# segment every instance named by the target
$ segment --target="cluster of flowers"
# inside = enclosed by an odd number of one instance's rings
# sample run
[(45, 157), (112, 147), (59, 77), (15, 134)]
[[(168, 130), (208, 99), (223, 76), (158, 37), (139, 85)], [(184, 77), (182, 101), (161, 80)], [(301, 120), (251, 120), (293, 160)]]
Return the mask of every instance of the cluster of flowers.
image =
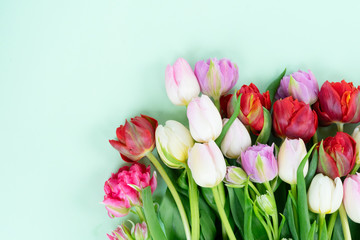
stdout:
[[(253, 239), (261, 233), (268, 239), (276, 240), (283, 237), (295, 239), (331, 239), (333, 232), (341, 230), (345, 239), (352, 239), (348, 216), (354, 223), (360, 223), (360, 181), (359, 166), (360, 126), (355, 128), (352, 136), (342, 131), (345, 123), (360, 123), (360, 89), (347, 82), (325, 82), (319, 91), (318, 83), (312, 72), (298, 71), (286, 76), (284, 71), (271, 85), (265, 93), (261, 93), (254, 84), (244, 85), (233, 94), (228, 94), (238, 81), (238, 66), (227, 59), (212, 59), (196, 62), (194, 72), (185, 59), (178, 59), (174, 65), (166, 68), (165, 79), (167, 94), (173, 104), (186, 106), (189, 129), (179, 122), (171, 120), (162, 125), (149, 116), (141, 115), (127, 121), (116, 130), (117, 140), (110, 140), (110, 144), (119, 151), (123, 160), (132, 164), (121, 168), (106, 181), (104, 203), (110, 217), (123, 217), (133, 210), (141, 220), (130, 229), (124, 223), (109, 235), (109, 239), (170, 239), (173, 223), (166, 222), (153, 204), (151, 194), (156, 188), (156, 173), (151, 178), (150, 167), (136, 162), (146, 156), (164, 179), (177, 210), (170, 213), (178, 216), (184, 226), (173, 226), (181, 229), (178, 239), (214, 239), (220, 237), (232, 239)], [(327, 126), (336, 123), (339, 129), (335, 136), (329, 136), (318, 142), (317, 126)], [(206, 204), (221, 221), (222, 230), (209, 233), (216, 222), (203, 216)], [(164, 167), (152, 153), (155, 146), (162, 161), (168, 168)], [(168, 175), (172, 172), (180, 172), (177, 181)], [(341, 224), (340, 228), (336, 227), (336, 218)], [(284, 208), (283, 215), (277, 211)], [(286, 190), (276, 195), (281, 188)], [(279, 201), (283, 196), (284, 204)], [(325, 214), (332, 214), (327, 219)]]

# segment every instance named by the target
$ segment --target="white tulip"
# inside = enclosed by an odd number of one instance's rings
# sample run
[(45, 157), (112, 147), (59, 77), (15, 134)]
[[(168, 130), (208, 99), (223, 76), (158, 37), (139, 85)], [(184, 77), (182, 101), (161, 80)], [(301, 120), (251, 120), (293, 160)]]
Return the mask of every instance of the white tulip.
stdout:
[(343, 187), (340, 177), (335, 178), (335, 182), (330, 178), (326, 176), (319, 172), (313, 179), (310, 185), (308, 192), (308, 198), (309, 208), (312, 212), (316, 213), (325, 214), (329, 214), (334, 212), (339, 209), (342, 202), (343, 196)]
[(190, 131), (192, 136), (196, 141), (201, 142), (208, 142), (217, 138), (221, 134), (222, 128), (222, 120), (219, 112), (214, 104), (207, 95), (202, 95), (201, 97), (197, 97), (192, 100), (189, 104), (187, 110), (187, 116), (189, 121)]
[(359, 164), (360, 164), (360, 154), (359, 156), (360, 148), (360, 125), (358, 126), (354, 129), (354, 130), (352, 134), (352, 138), (356, 141), (356, 163)]
[(208, 143), (203, 144), (199, 143), (195, 143), (194, 147), (190, 149), (189, 154), (188, 165), (190, 169), (194, 179), (197, 184), (202, 187), (214, 187), (218, 185), (224, 178), (226, 173), (226, 163), (221, 151), (213, 140)]
[(189, 130), (179, 122), (172, 120), (170, 120), (165, 123), (165, 126), (159, 125), (156, 130), (155, 135), (156, 140), (156, 144), (159, 155), (163, 161), (166, 165), (172, 168), (182, 168), (186, 162), (188, 158), (188, 149), (194, 145), (194, 141), (191, 136)]
[[(307, 153), (306, 147), (304, 142), (301, 138), (299, 139), (290, 139), (286, 138), (282, 144), (279, 150), (278, 157), (279, 173), (279, 177), (285, 182), (289, 184), (297, 184), (297, 170), (301, 162)], [(307, 160), (303, 170), (303, 174), (305, 177), (308, 171), (308, 166), (309, 164)]]
[[(221, 143), (221, 150), (226, 157), (232, 159), (237, 159), (241, 154), (241, 152), (245, 151), (250, 145), (251, 147), (251, 138), (246, 128), (241, 121), (237, 118), (235, 120), (230, 127)], [(223, 119), (223, 126), (227, 123), (229, 119), (224, 118), (226, 119)]]
[(351, 220), (357, 223), (360, 223), (360, 173), (356, 173), (356, 175), (350, 175), (345, 179), (344, 184), (344, 201), (343, 199), (344, 204), (347, 214)]

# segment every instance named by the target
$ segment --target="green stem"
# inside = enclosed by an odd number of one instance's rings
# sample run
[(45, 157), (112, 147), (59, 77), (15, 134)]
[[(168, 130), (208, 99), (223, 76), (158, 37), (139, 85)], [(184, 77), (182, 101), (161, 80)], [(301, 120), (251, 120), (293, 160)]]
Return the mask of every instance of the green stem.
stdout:
[(337, 128), (339, 132), (343, 132), (343, 129), (344, 123), (335, 123), (337, 124)]
[(257, 207), (254, 206), (254, 213), (257, 218), (263, 226), (267, 234), (269, 240), (273, 240), (272, 232), (270, 228), (271, 225), (268, 220), (267, 223), (266, 223), (260, 214), (257, 208)]
[(356, 173), (360, 167), (360, 164), (357, 163), (352, 170), (350, 174), (352, 175), (356, 174)]
[(255, 193), (260, 196), (261, 194), (260, 193), (252, 182), (249, 181), (248, 184)]
[(313, 144), (319, 143), (318, 142), (318, 134), (316, 130), (315, 133), (312, 138), (313, 142)]
[(234, 234), (232, 229), (225, 212), (221, 202), (221, 200), (219, 196), (219, 192), (217, 186), (216, 186), (212, 188), (212, 190), (215, 201), (222, 223), (224, 226), (226, 230), (228, 237), (229, 235), (230, 240), (236, 240), (236, 238)]
[(338, 215), (338, 211), (334, 212), (333, 215), (332, 213), (328, 224), (327, 233), (328, 239), (331, 240), (332, 234), (336, 221)]
[(189, 188), (189, 196), (191, 215), (191, 238), (192, 240), (196, 240), (200, 239), (200, 227), (199, 210), (199, 206), (198, 189), (196, 184), (192, 176), (192, 174), (188, 166), (186, 164), (186, 171), (188, 176)]
[(135, 209), (138, 216), (141, 222), (144, 222), (145, 221), (145, 217), (142, 210), (139, 206), (135, 206)]
[[(295, 226), (298, 233), (299, 231), (298, 216), (297, 210), (295, 206), (294, 205), (293, 203), (292, 205), (293, 209), (294, 218)], [(295, 200), (296, 198), (297, 200), (297, 188), (296, 184), (291, 184), (291, 192)]]
[(340, 218), (341, 220), (343, 233), (344, 235), (344, 239), (347, 240), (351, 240), (351, 234), (349, 226), (348, 219), (343, 203), (342, 203), (339, 209)]
[(324, 213), (320, 213), (319, 216), (319, 238), (317, 239), (321, 239), (322, 232), (324, 221), (325, 223), (325, 215)]
[[(223, 183), (221, 182), (217, 187), (219, 192), (219, 196), (221, 201), (222, 206), (224, 207), (225, 205), (225, 191)], [(222, 224), (222, 234), (223, 240), (227, 239), (226, 229), (225, 228), (224, 224)]]
[(171, 193), (178, 208), (183, 224), (185, 232), (186, 238), (186, 239), (190, 240), (191, 238), (190, 228), (186, 213), (183, 205), (181, 201), (180, 197), (173, 184), (171, 180), (167, 174), (165, 170), (154, 155), (150, 152), (146, 155), (158, 171), (167, 185)]
[(214, 103), (219, 112), (220, 112), (220, 102), (219, 97), (218, 99), (214, 99)]
[(278, 218), (278, 213), (276, 205), (276, 201), (273, 190), (272, 189), (269, 183), (270, 182), (265, 182), (264, 184), (269, 193), (271, 198), (272, 198), (275, 203), (274, 209), (275, 207), (275, 213), (271, 215), (273, 221), (274, 237), (275, 240), (279, 239), (279, 235)]

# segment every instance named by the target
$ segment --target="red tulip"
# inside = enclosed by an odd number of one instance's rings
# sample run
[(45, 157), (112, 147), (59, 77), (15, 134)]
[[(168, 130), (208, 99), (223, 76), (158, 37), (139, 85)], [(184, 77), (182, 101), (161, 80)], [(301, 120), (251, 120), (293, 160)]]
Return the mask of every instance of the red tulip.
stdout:
[[(236, 96), (237, 97), (242, 94), (241, 98), (240, 109), (241, 110), (238, 117), (242, 122), (245, 126), (249, 126), (253, 133), (257, 135), (260, 133), (263, 127), (264, 121), (263, 107), (264, 107), (270, 110), (271, 106), (271, 102), (270, 98), (269, 91), (265, 92), (266, 93), (261, 94), (256, 86), (252, 82), (249, 86), (243, 85), (239, 91), (237, 91)], [(234, 112), (234, 108), (236, 103), (236, 99), (233, 95), (228, 104), (227, 113), (230, 118), (233, 112)]]
[(273, 128), (277, 136), (283, 138), (287, 137), (293, 139), (302, 138), (304, 142), (308, 142), (315, 133), (317, 129), (318, 123), (318, 119), (315, 111), (312, 111), (309, 105), (303, 102), (293, 99), (291, 96), (284, 99), (277, 100), (273, 106)]
[(157, 120), (145, 115), (141, 115), (141, 117), (137, 116), (129, 122), (126, 119), (125, 125), (121, 125), (116, 131), (116, 133), (118, 140), (109, 140), (110, 144), (117, 150), (118, 150), (123, 160), (127, 162), (133, 162), (139, 160), (154, 149), (155, 145), (155, 130), (158, 125)]
[(339, 132), (333, 137), (329, 137), (321, 142), (318, 148), (319, 155), (318, 156), (318, 166), (317, 171), (322, 173), (328, 176), (333, 179), (344, 176), (348, 175), (353, 168), (355, 164), (356, 150), (356, 143), (354, 139), (348, 134), (343, 132)]
[(320, 90), (318, 97), (318, 101), (314, 104), (314, 108), (318, 115), (319, 119), (321, 125), (328, 125), (335, 122), (342, 123), (356, 123), (360, 122), (360, 88), (355, 88), (352, 83), (348, 83), (343, 80), (340, 82), (333, 82), (331, 83), (327, 81), (323, 84)]

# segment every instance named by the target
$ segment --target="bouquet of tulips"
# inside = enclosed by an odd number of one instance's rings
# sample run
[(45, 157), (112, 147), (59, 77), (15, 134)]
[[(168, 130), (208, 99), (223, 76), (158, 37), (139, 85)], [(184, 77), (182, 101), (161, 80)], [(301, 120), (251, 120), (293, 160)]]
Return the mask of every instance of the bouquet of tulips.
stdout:
[[(156, 240), (175, 239), (209, 240), (216, 239), (276, 240), (281, 239), (307, 240), (318, 239), (360, 239), (360, 181), (359, 166), (360, 126), (355, 128), (351, 136), (343, 131), (344, 124), (360, 123), (360, 88), (343, 80), (339, 82), (325, 82), (320, 89), (312, 72), (299, 71), (286, 75), (286, 69), (270, 84), (265, 93), (261, 93), (254, 84), (246, 85), (231, 93), (238, 79), (238, 66), (227, 59), (198, 61), (194, 69), (182, 58), (167, 67), (165, 73), (165, 84), (168, 97), (173, 104), (186, 106), (188, 123), (184, 124), (170, 119), (160, 126), (154, 118), (144, 115), (134, 117), (116, 130), (117, 139), (109, 142), (119, 152), (122, 159), (130, 164), (121, 168), (104, 183), (105, 194), (103, 202), (111, 218), (122, 217), (132, 213), (137, 222), (125, 221), (111, 233), (107, 235), (109, 239), (152, 239)], [(152, 195), (157, 186), (156, 173), (160, 174), (167, 187), (161, 198), (157, 199)], [(156, 170), (151, 175), (151, 167), (137, 162), (145, 156)], [(337, 124), (337, 134), (331, 134), (330, 128), (318, 128)]]

